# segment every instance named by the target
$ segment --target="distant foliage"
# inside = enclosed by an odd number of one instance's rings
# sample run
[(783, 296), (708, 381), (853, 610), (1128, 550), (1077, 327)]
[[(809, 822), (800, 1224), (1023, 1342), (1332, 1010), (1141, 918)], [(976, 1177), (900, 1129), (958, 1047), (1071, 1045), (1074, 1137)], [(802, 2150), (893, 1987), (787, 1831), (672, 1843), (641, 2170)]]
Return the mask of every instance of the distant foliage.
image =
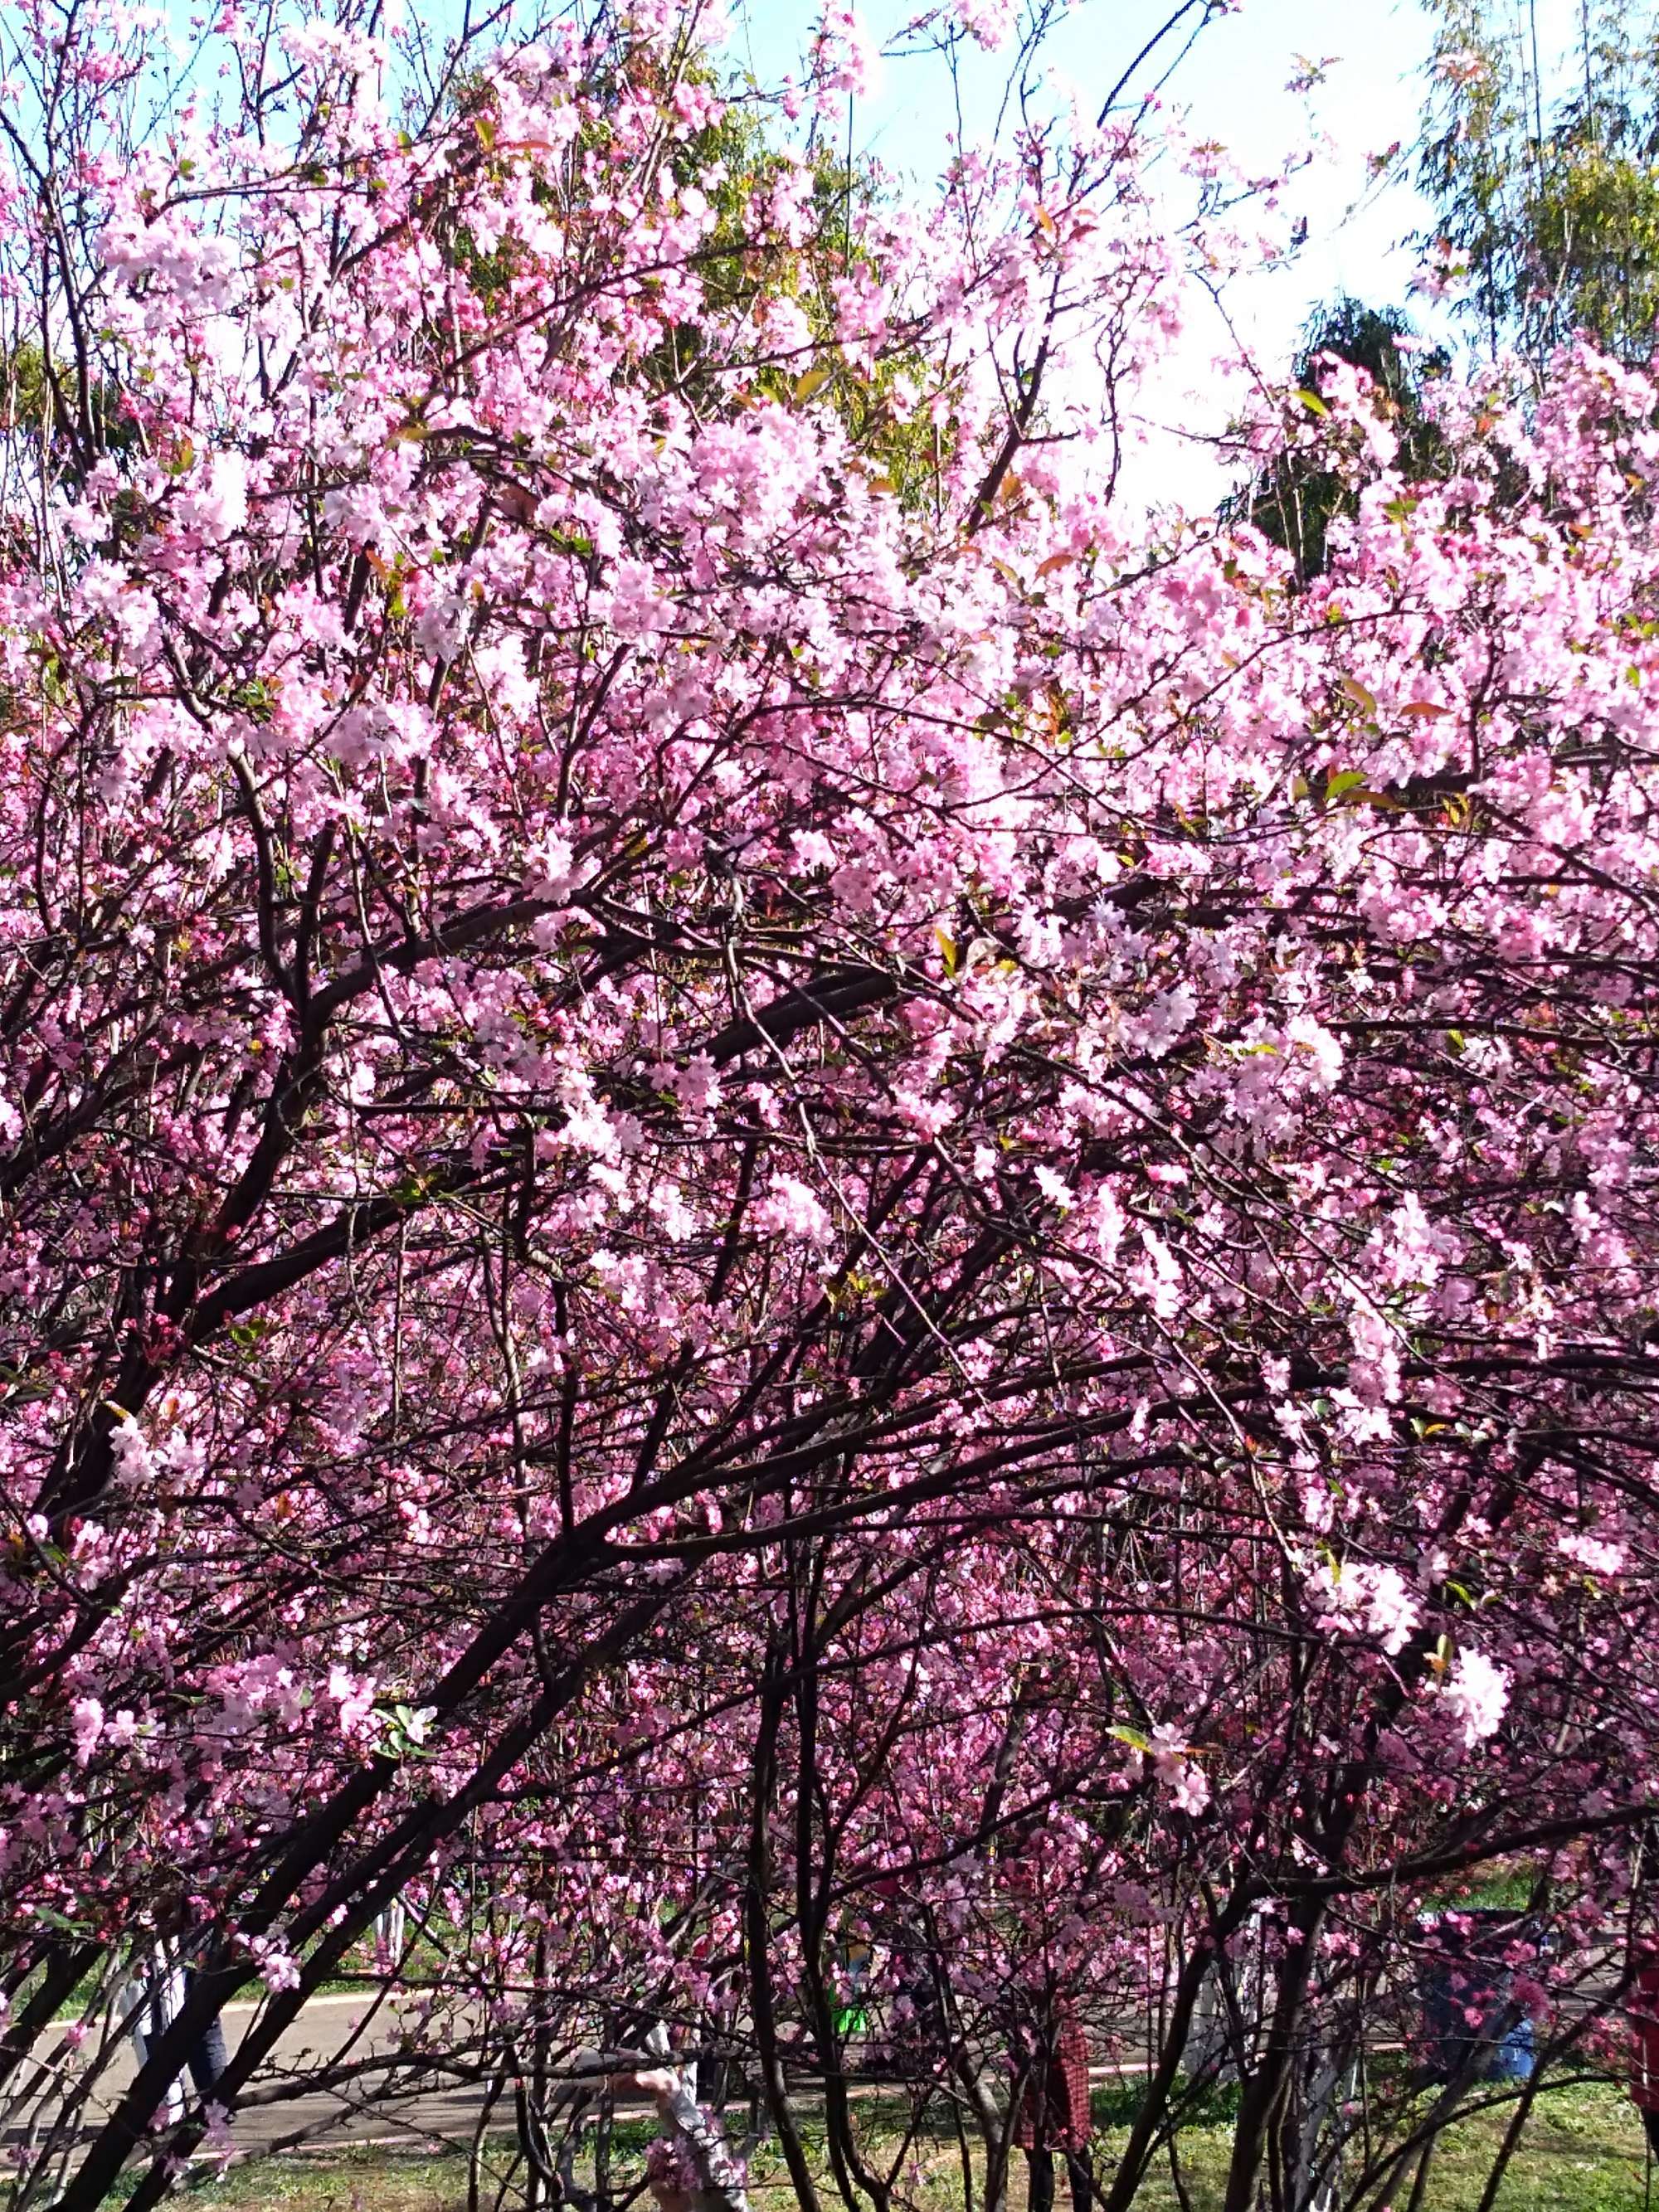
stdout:
[(1538, 363), (1580, 329), (1622, 359), (1642, 363), (1651, 355), (1659, 314), (1659, 15), (1650, 6), (1583, 3), (1575, 47), (1563, 57), (1540, 48), (1537, 9), (1483, 0), (1435, 0), (1438, 25), (1418, 180), (1437, 206), (1449, 278), (1455, 266), (1467, 276), (1462, 302), (1492, 348), (1512, 337)]

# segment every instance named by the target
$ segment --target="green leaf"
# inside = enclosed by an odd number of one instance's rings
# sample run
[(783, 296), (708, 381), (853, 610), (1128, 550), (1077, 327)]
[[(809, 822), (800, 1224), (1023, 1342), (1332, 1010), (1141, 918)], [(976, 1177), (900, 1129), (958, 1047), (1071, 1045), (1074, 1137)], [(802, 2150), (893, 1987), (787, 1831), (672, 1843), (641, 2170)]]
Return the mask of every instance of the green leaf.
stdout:
[(1150, 1749), (1150, 1740), (1142, 1733), (1127, 1726), (1115, 1725), (1109, 1728), (1106, 1732), (1112, 1737), (1144, 1753)]
[(34, 1908), (34, 1917), (49, 1927), (71, 1936), (81, 1935), (84, 1930), (84, 1923), (78, 1923), (53, 1908), (38, 1905)]
[(1328, 406), (1316, 392), (1302, 388), (1295, 395), (1310, 412), (1321, 416), (1328, 416), (1330, 411)]
[(1328, 803), (1340, 799), (1346, 793), (1364, 786), (1366, 781), (1364, 770), (1350, 769), (1331, 774), (1327, 781), (1325, 794)]
[(830, 379), (831, 369), (828, 365), (819, 365), (804, 373), (796, 381), (793, 387), (793, 397), (797, 402), (804, 402), (812, 398)]

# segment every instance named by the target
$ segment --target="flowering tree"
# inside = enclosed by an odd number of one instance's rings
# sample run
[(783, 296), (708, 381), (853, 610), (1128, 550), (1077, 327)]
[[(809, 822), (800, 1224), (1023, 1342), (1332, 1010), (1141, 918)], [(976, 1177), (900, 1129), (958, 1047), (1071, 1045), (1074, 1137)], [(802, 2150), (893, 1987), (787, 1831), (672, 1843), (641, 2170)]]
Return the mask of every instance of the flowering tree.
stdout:
[[(855, 2124), (845, 2016), (855, 1954), (902, 2071), (958, 2100), (993, 2207), (1005, 2185), (1009, 2013), (1074, 1989), (1110, 2024), (1154, 1995), (1148, 2096), (1103, 2194), (1121, 2212), (1224, 2045), (1244, 2077), (1228, 2206), (1312, 2203), (1346, 2147), (1330, 2086), (1374, 2027), (1416, 1902), (1495, 1862), (1532, 1868), (1565, 1974), (1630, 1887), (1631, 1839), (1655, 1808), (1651, 1161), (1653, 389), (1581, 350), (1530, 410), (1486, 387), (1437, 401), (1453, 471), (1412, 485), (1362, 378), (1333, 363), (1320, 404), (1255, 403), (1258, 450), (1315, 444), (1357, 496), (1311, 586), (1245, 524), (1143, 531), (1114, 506), (1120, 436), (1180, 311), (1182, 243), (1163, 234), (1128, 129), (1060, 117), (957, 164), (921, 214), (839, 185), (817, 144), (723, 105), (695, 14), (648, 9), (481, 32), (437, 57), (349, 4), (331, 15), (225, 12), (174, 91), (142, 24), (96, 6), (21, 14), (10, 70), (3, 715), (4, 1603), (0, 1629), (0, 2076), (26, 2140), (14, 2201), (94, 2206), (136, 2158), (141, 2208), (240, 2105), (438, 2074), (517, 2098), (530, 2203), (557, 2189), (548, 2114), (584, 2042), (636, 2051), (665, 2018), (750, 2063), (804, 2204), (818, 2189), (791, 2106), (803, 2075), (821, 2085), (833, 2179), (850, 2206), (902, 2193)], [(422, 1995), (392, 2059), (353, 2040), (319, 2075), (286, 2068), (279, 2039), (400, 1895), (416, 1947), (380, 1974)], [(111, 1988), (159, 1941), (191, 1964), (185, 2002), (129, 2085), (112, 2088)], [(206, 2024), (246, 1989), (261, 1998), (210, 2109), (168, 2123), (165, 2094)], [(857, 40), (828, 19), (787, 105), (805, 128), (857, 80)], [(735, 2203), (742, 2173), (692, 2113), (656, 2178)], [(1416, 2140), (1409, 2114), (1354, 2184), (1380, 2197)]]

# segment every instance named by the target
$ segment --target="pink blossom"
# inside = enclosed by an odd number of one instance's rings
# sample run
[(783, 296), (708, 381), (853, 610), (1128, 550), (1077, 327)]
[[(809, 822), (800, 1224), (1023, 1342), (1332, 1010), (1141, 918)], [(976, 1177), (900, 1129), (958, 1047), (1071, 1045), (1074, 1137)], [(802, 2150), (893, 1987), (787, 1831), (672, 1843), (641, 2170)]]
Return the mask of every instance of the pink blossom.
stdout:
[(76, 1699), (70, 1708), (75, 1741), (76, 1765), (85, 1768), (105, 1730), (105, 1712), (101, 1704), (96, 1698), (87, 1696)]
[(779, 1235), (823, 1249), (835, 1241), (833, 1217), (811, 1188), (797, 1177), (781, 1173), (775, 1176), (769, 1192), (754, 1211), (755, 1225), (763, 1232)]
[(1510, 1672), (1476, 1648), (1463, 1646), (1457, 1651), (1443, 1696), (1451, 1717), (1462, 1729), (1465, 1744), (1471, 1747), (1497, 1734), (1509, 1704)]

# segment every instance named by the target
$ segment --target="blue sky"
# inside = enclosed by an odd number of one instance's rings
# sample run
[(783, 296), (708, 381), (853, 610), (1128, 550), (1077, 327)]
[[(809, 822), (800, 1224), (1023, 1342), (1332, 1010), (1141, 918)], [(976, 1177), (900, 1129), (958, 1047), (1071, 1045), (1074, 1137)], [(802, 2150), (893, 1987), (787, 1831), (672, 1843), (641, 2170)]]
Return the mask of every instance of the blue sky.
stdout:
[[(1244, 0), (1241, 9), (1206, 28), (1163, 95), (1200, 137), (1221, 140), (1254, 173), (1276, 168), (1289, 149), (1307, 144), (1311, 124), (1331, 142), (1329, 152), (1293, 184), (1286, 203), (1308, 220), (1308, 239), (1294, 266), (1241, 281), (1229, 295), (1229, 314), (1266, 362), (1277, 368), (1288, 358), (1311, 306), (1346, 289), (1375, 302), (1403, 301), (1415, 260), (1403, 241), (1428, 221), (1427, 211), (1403, 180), (1379, 193), (1367, 189), (1367, 156), (1415, 136), (1431, 27), (1419, 0), (1355, 0), (1336, 10), (1317, 0)], [(944, 158), (949, 118), (939, 65), (927, 57), (884, 61), (874, 92), (854, 107), (854, 142), (897, 174), (924, 184)], [(1101, 100), (1142, 45), (1172, 10), (1172, 0), (1078, 0), (1053, 49), (1056, 68), (1080, 93)], [(1208, 358), (1227, 342), (1223, 323), (1207, 313), (1182, 346), (1182, 372), (1165, 385), (1171, 419), (1139, 495), (1207, 506), (1219, 488), (1206, 449), (1188, 447), (1176, 425), (1191, 419), (1189, 386), (1201, 392)], [(732, 48), (766, 82), (791, 66), (817, 15), (817, 0), (732, 0)], [(860, 12), (874, 36), (886, 40), (915, 10), (915, 0), (866, 0)], [(968, 90), (978, 94), (987, 117), (1004, 80), (999, 56), (974, 58)], [(1301, 58), (1328, 63), (1323, 82), (1305, 96), (1287, 88)]]
[[(1221, 140), (1252, 173), (1269, 172), (1316, 130), (1328, 142), (1327, 152), (1291, 183), (1285, 204), (1307, 219), (1307, 241), (1292, 265), (1238, 280), (1227, 296), (1228, 316), (1265, 368), (1282, 369), (1312, 307), (1346, 291), (1373, 305), (1404, 305), (1417, 259), (1408, 242), (1432, 220), (1397, 161), (1394, 180), (1379, 191), (1368, 183), (1368, 158), (1417, 137), (1433, 23), (1422, 0), (1239, 0), (1237, 11), (1210, 24), (1163, 94), (1199, 137)], [(1151, 502), (1208, 506), (1223, 486), (1206, 447), (1184, 434), (1200, 421), (1210, 360), (1229, 343), (1222, 319), (1206, 307), (1184, 338), (1176, 368), (1154, 400), (1168, 415), (1138, 469), (1133, 495)], [(939, 64), (925, 58), (887, 61), (874, 92), (854, 108), (854, 142), (900, 175), (924, 184), (942, 161), (950, 114)], [(1057, 67), (1082, 92), (1103, 99), (1133, 56), (1172, 11), (1176, 0), (1076, 0), (1053, 49)], [(736, 56), (748, 56), (758, 77), (773, 82), (795, 61), (817, 15), (819, 0), (727, 0)], [(1533, 0), (1546, 68), (1571, 45), (1580, 0)], [(860, 13), (876, 38), (889, 40), (921, 0), (863, 0)], [(1003, 80), (998, 56), (975, 58), (969, 86), (988, 118)], [(1322, 82), (1304, 95), (1289, 88), (1304, 59), (1326, 64)], [(1529, 0), (1492, 0), (1494, 17), (1518, 21)], [(1419, 314), (1437, 337), (1446, 326)]]

